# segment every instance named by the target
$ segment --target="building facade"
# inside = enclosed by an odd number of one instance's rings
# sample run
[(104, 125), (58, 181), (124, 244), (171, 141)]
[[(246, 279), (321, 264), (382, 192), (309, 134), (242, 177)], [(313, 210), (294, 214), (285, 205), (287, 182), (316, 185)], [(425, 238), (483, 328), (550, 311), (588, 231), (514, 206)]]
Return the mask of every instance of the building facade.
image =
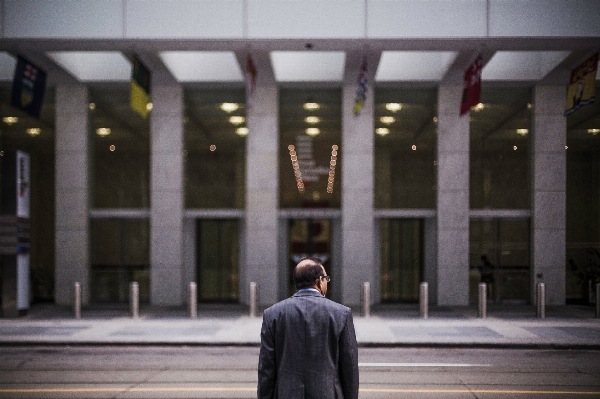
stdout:
[[(361, 283), (370, 281), (374, 303), (416, 302), (421, 281), (429, 282), (430, 302), (442, 306), (464, 306), (476, 300), (478, 282), (488, 281), (490, 300), (499, 303), (533, 303), (536, 283), (545, 282), (548, 305), (587, 300), (586, 270), (600, 250), (600, 106), (596, 101), (565, 118), (566, 91), (571, 71), (600, 49), (600, 1), (422, 0), (238, 0), (164, 1), (154, 0), (56, 1), (1, 0), (0, 97), (2, 117), (1, 151), (17, 149), (31, 154), (32, 209), (31, 254), (32, 300), (70, 304), (74, 282), (81, 282), (84, 303), (126, 302), (130, 280), (140, 283), (141, 300), (154, 305), (184, 305), (187, 283), (197, 281), (199, 302), (248, 303), (250, 282), (258, 282), (261, 305), (266, 306), (290, 295), (292, 266), (304, 255), (320, 256), (332, 278), (330, 297), (349, 306), (359, 306)], [(28, 117), (9, 106), (16, 55), (23, 56), (49, 73), (41, 118)], [(151, 112), (146, 119), (132, 111), (129, 104), (131, 65), (135, 56), (151, 71)], [(465, 72), (479, 54), (483, 60), (481, 103), (464, 116), (459, 115)], [(354, 111), (362, 66), (368, 79), (366, 101), (357, 116)], [(248, 70), (256, 69), (255, 83), (248, 85)]]

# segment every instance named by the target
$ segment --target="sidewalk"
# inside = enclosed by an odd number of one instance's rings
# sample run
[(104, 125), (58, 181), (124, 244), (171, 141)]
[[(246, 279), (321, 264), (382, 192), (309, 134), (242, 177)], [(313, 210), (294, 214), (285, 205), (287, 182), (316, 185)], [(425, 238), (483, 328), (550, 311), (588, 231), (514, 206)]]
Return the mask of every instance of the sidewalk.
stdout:
[[(509, 306), (489, 307), (487, 319), (478, 319), (476, 307), (430, 308), (428, 320), (419, 318), (417, 305), (380, 305), (373, 308), (371, 317), (367, 318), (355, 314), (354, 321), (358, 343), (362, 346), (423, 346), (525, 348), (600, 349), (600, 319), (595, 318), (595, 307), (575, 306), (546, 307), (546, 319), (537, 319), (534, 306)], [(260, 344), (261, 317), (249, 318), (247, 308), (241, 305), (199, 305), (197, 319), (187, 318), (185, 308), (141, 307), (139, 319), (130, 318), (126, 307), (83, 308), (81, 320), (74, 319), (69, 308), (52, 305), (36, 305), (31, 308), (26, 316), (16, 319), (0, 319), (0, 346), (15, 345), (246, 345), (255, 346)]]

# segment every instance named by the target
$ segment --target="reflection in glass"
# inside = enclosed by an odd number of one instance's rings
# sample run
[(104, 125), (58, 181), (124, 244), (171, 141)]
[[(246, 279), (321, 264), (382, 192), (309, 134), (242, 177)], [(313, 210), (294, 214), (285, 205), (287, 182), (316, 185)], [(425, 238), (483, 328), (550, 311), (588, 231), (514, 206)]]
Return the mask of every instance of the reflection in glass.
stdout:
[(217, 220), (207, 219), (197, 221), (197, 252), (198, 298), (199, 302), (238, 302), (239, 296), (239, 229), (237, 220)]
[[(250, 133), (245, 125), (245, 93), (244, 89), (232, 90), (214, 90), (186, 89), (184, 94), (185, 104), (184, 130), (185, 134), (184, 168), (185, 178), (185, 207), (189, 209), (216, 208), (242, 209), (245, 205), (245, 136)], [(224, 104), (229, 104), (223, 108)]]
[[(566, 295), (568, 303), (581, 303), (588, 304), (593, 300), (590, 279), (594, 271), (600, 270), (600, 137), (600, 103), (597, 99), (596, 102), (582, 107), (567, 117), (567, 197), (566, 201), (567, 211), (566, 219), (567, 223), (566, 229), (567, 261), (566, 267), (567, 289)], [(600, 93), (600, 85), (597, 84), (596, 93)]]
[(404, 208), (409, 209), (431, 209), (436, 207), (436, 165), (437, 125), (435, 119), (437, 115), (437, 89), (381, 89), (377, 88), (375, 95), (375, 137), (375, 208), (380, 209)]
[(93, 153), (91, 160), (92, 180), (91, 184), (93, 189), (92, 202), (94, 208), (149, 208), (149, 166), (150, 158), (149, 119), (144, 119), (131, 109), (129, 99), (130, 93), (129, 84), (123, 84), (116, 88), (90, 88), (90, 100), (95, 106), (90, 108), (91, 138)]
[(529, 178), (529, 134), (524, 131), (530, 127), (530, 114), (531, 90), (527, 88), (483, 88), (481, 97), (483, 106), (470, 112), (470, 209), (528, 209), (530, 201)]
[(489, 300), (495, 303), (529, 303), (530, 297), (530, 277), (529, 220), (507, 219), (494, 219), (470, 220), (470, 244), (469, 259), (470, 263), (469, 282), (469, 297), (471, 302), (478, 302), (478, 286), (481, 281), (488, 284), (487, 292)]
[(137, 282), (139, 286), (140, 302), (149, 302), (150, 281), (149, 274), (149, 221), (145, 219), (91, 219), (92, 262), (91, 267), (91, 296), (92, 302), (101, 303), (126, 303), (129, 299), (129, 282)]
[(337, 89), (329, 90), (315, 90), (281, 89), (279, 97), (280, 101), (279, 180), (280, 194), (279, 199), (281, 208), (339, 208), (341, 201), (341, 180), (340, 175), (343, 152), (338, 150), (341, 140), (341, 91)]
[(401, 302), (412, 303), (419, 301), (419, 287), (423, 279), (423, 221), (419, 219), (382, 219), (380, 223), (381, 269), (381, 300), (385, 303)]

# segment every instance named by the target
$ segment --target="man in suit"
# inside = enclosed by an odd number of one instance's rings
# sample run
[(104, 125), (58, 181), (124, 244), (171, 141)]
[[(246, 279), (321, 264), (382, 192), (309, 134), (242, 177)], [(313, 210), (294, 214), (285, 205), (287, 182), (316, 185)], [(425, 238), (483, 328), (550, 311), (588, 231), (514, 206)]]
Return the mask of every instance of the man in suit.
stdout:
[(294, 269), (293, 277), (297, 293), (265, 310), (261, 332), (261, 344), (258, 368), (258, 399), (302, 399), (307, 398), (330, 399), (357, 399), (359, 386), (357, 345), (351, 309), (325, 298), (329, 279), (320, 260), (316, 258), (303, 258)]

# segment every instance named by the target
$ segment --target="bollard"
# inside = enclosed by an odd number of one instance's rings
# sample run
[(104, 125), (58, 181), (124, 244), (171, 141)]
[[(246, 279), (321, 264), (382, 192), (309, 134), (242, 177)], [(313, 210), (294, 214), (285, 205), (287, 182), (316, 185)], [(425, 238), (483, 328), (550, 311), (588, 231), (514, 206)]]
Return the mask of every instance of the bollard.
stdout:
[(250, 308), (249, 315), (251, 317), (257, 317), (258, 313), (258, 290), (257, 283), (255, 282), (251, 282), (250, 285), (250, 299), (249, 304)]
[(599, 283), (597, 284), (596, 285), (596, 318), (600, 318), (600, 283)]
[(139, 316), (139, 286), (137, 282), (131, 282), (130, 285), (130, 313), (132, 318), (138, 318)]
[(73, 307), (74, 315), (75, 319), (80, 319), (81, 317), (81, 286), (79, 282), (75, 282), (74, 285), (74, 298)]
[(370, 317), (371, 303), (370, 283), (368, 282), (364, 282), (362, 286), (361, 293), (361, 315), (366, 318)]
[(197, 286), (195, 282), (191, 282), (189, 283), (188, 292), (188, 316), (191, 318), (197, 318)]
[(481, 318), (486, 318), (487, 316), (487, 284), (485, 283), (480, 283), (479, 285), (478, 296), (478, 317)]
[(420, 285), (419, 309), (420, 318), (427, 319), (428, 317), (428, 283), (423, 281)]
[(543, 283), (538, 283), (537, 288), (537, 318), (545, 319), (545, 305), (546, 300), (545, 289), (545, 284)]

